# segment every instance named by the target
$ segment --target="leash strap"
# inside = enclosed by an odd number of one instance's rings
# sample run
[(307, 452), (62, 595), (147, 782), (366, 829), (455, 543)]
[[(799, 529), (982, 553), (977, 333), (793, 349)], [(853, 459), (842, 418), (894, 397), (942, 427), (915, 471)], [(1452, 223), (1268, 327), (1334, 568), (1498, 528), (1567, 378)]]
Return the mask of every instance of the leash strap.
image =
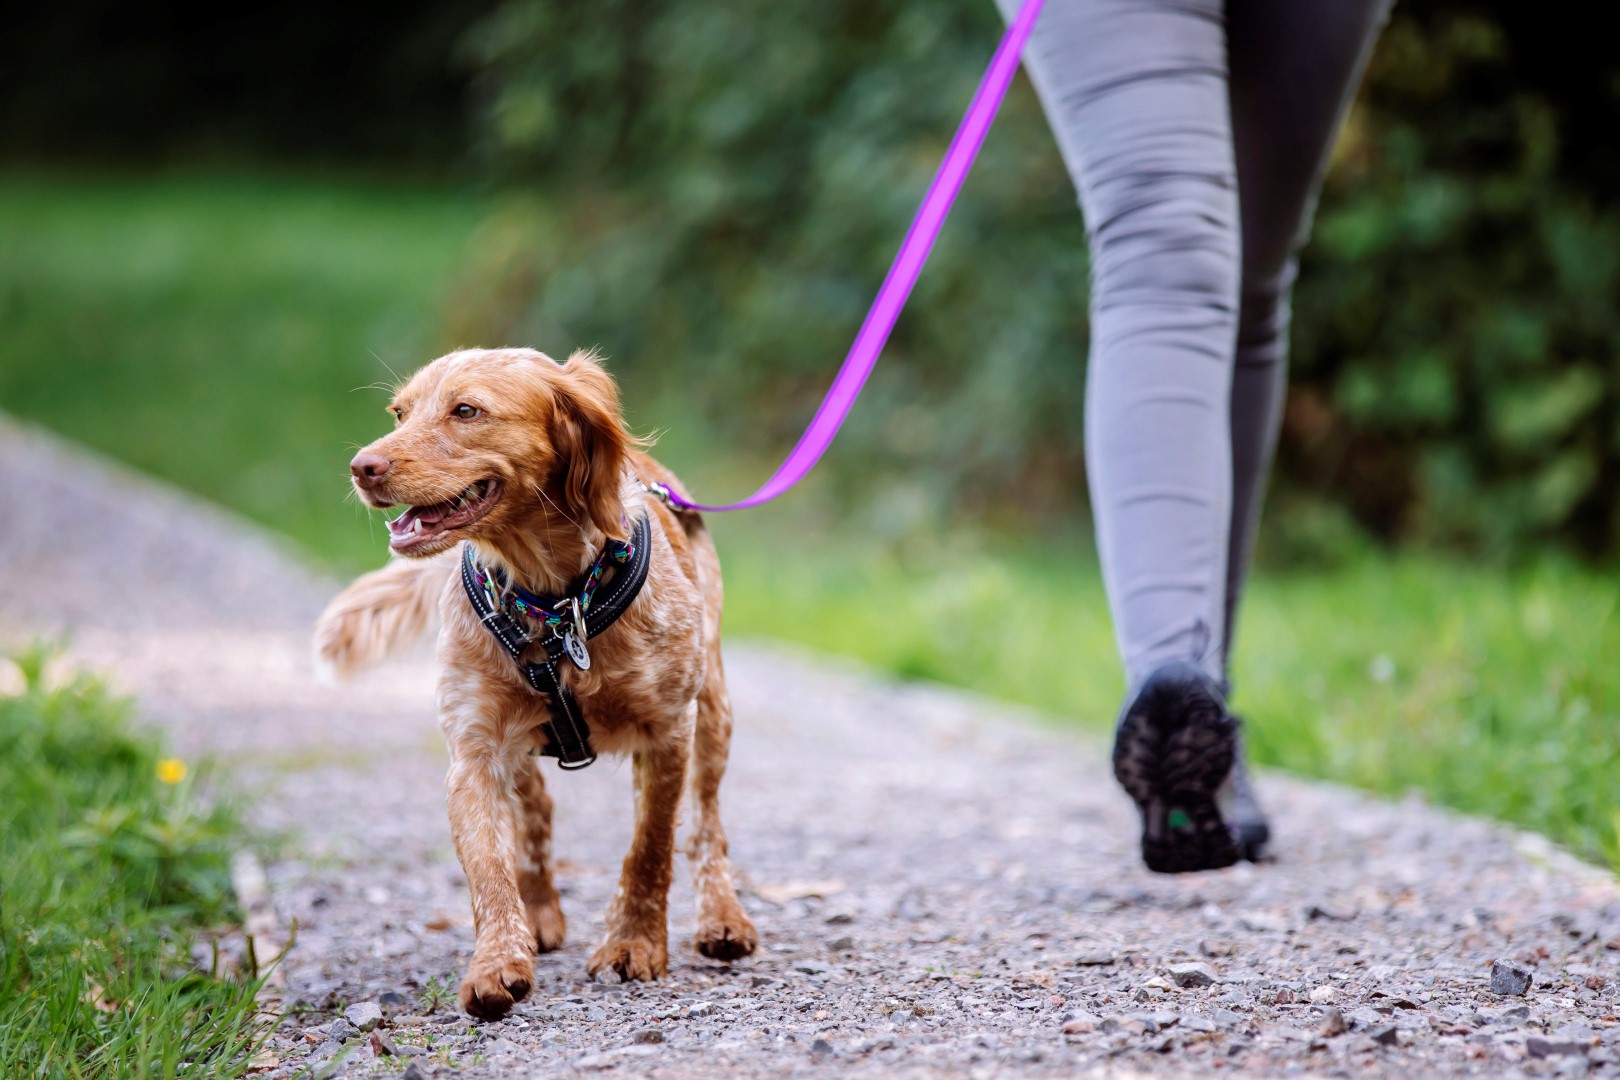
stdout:
[(1044, 0), (1025, 0), (1005, 33), (836, 378), (804, 434), (783, 464), (756, 492), (741, 501), (724, 505), (703, 505), (659, 484), (658, 494), (680, 509), (718, 512), (755, 507), (779, 497), (805, 478), (830, 446), (864, 386), (913, 287), (1018, 68), (1021, 56)]
[[(529, 687), (546, 697), (551, 718), (540, 726), (546, 742), (539, 753), (558, 759), (559, 767), (567, 770), (582, 769), (597, 760), (591, 742), (589, 726), (575, 696), (561, 682), (559, 663), (565, 658), (578, 664), (560, 632), (539, 640), (531, 637), (528, 628), (498, 605), (480, 578), (496, 581), (494, 573), (479, 567), (470, 544), (463, 545), (461, 576), (465, 594), (482, 624), (518, 665)], [(581, 602), (586, 590), (595, 590), (601, 576), (593, 572), (562, 600), (535, 598), (544, 609), (570, 608), (584, 611), (583, 622), (587, 639), (601, 634), (627, 610), (645, 583), (650, 565), (650, 531), (646, 514), (641, 514), (632, 531), (631, 554), (605, 588), (591, 599), (587, 610)], [(525, 661), (524, 654), (531, 646), (539, 646), (545, 654), (540, 662)]]

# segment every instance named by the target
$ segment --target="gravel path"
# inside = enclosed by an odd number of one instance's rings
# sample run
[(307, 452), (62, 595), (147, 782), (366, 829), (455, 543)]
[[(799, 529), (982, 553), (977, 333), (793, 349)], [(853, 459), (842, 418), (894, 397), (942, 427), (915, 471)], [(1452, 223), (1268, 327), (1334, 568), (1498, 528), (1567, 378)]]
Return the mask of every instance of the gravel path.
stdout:
[[(186, 750), (223, 756), (255, 795), (257, 822), (288, 837), (266, 861), (276, 912), (299, 927), (285, 970), (290, 1016), (273, 1040), (263, 1076), (529, 1078), (582, 1071), (670, 1077), (816, 1075), (1208, 1075), (1219, 1069), (1272, 1076), (1620, 1075), (1620, 893), (1613, 878), (1523, 834), (1421, 805), (1383, 803), (1325, 785), (1266, 776), (1264, 793), (1281, 826), (1276, 862), (1187, 878), (1157, 878), (1136, 866), (1132, 809), (1108, 778), (1102, 744), (1058, 731), (1006, 704), (926, 686), (896, 684), (825, 659), (748, 642), (727, 649), (739, 728), (724, 797), (735, 862), (764, 942), (761, 956), (729, 966), (705, 962), (685, 945), (695, 922), (684, 864), (674, 891), (671, 973), (656, 985), (587, 982), (583, 968), (629, 837), (629, 770), (609, 760), (579, 775), (549, 774), (570, 943), (537, 961), (535, 992), (503, 1022), (475, 1024), (454, 1012), (454, 986), (472, 945), (465, 885), (450, 847), (441, 788), (443, 758), (431, 710), (431, 662), (419, 656), (344, 688), (316, 686), (307, 661), (307, 628), (334, 584), (317, 579), (251, 525), (0, 420), (0, 639), (67, 630), (73, 662), (109, 671)], [(1492, 961), (1521, 965), (1533, 981), (1524, 995), (1492, 992)]]

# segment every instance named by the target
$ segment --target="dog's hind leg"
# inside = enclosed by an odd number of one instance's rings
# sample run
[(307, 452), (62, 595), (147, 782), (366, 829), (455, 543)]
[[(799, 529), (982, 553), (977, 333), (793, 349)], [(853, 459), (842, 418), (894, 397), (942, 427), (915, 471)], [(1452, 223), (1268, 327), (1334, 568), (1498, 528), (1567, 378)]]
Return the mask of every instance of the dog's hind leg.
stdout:
[(631, 848), (624, 861), (618, 888), (606, 916), (607, 936), (588, 961), (590, 975), (610, 967), (626, 980), (653, 980), (666, 973), (668, 960), (667, 903), (673, 872), (674, 841), (689, 752), (692, 705), (678, 724), (676, 734), (665, 742), (636, 751), (632, 757), (635, 792), (635, 826)]
[(757, 932), (740, 904), (731, 877), (727, 838), (720, 818), (719, 787), (727, 767), (732, 729), (732, 712), (717, 639), (709, 647), (705, 684), (698, 697), (694, 747), (691, 765), (691, 786), (697, 821), (688, 849), (698, 901), (698, 924), (693, 946), (703, 955), (717, 960), (731, 960), (753, 953), (758, 945)]
[(544, 953), (560, 948), (565, 938), (566, 924), (552, 872), (552, 801), (546, 789), (536, 760), (518, 772), (517, 791), (520, 812), (518, 863), (518, 887), (539, 952)]

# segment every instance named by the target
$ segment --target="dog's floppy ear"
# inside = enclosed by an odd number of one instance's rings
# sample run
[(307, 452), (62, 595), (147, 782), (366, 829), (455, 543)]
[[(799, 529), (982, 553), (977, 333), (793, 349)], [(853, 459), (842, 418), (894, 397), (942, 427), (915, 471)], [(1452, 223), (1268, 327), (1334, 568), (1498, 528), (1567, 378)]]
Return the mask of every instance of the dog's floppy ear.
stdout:
[(628, 539), (628, 528), (620, 495), (621, 475), (629, 454), (639, 442), (626, 430), (620, 409), (616, 384), (590, 351), (575, 351), (561, 367), (560, 377), (554, 381), (557, 392), (552, 437), (561, 465), (561, 484), (565, 507), (582, 525), (587, 519), (611, 539)]

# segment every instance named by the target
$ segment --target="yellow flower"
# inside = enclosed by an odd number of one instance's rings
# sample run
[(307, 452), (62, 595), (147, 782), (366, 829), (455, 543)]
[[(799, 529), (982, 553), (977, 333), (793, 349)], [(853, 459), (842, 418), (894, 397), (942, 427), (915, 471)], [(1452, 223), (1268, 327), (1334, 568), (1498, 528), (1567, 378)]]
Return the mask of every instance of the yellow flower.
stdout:
[(157, 777), (162, 783), (172, 785), (180, 783), (187, 774), (187, 766), (181, 759), (167, 758), (158, 762), (156, 769)]

